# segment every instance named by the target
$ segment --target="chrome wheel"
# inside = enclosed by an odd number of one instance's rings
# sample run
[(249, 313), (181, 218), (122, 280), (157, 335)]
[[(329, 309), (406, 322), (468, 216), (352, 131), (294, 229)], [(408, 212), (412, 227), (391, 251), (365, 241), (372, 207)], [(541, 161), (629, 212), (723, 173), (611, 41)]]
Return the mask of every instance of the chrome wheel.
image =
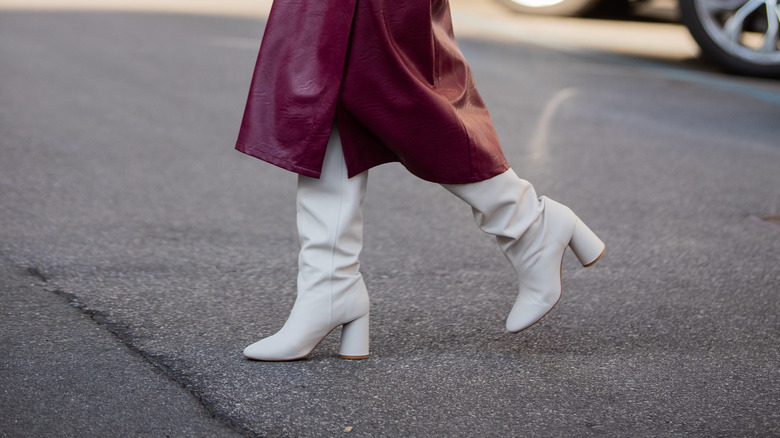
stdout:
[(680, 4), (684, 20), (705, 54), (722, 63), (733, 70), (744, 73), (775, 76), (780, 74), (780, 7), (777, 0), (681, 0)]

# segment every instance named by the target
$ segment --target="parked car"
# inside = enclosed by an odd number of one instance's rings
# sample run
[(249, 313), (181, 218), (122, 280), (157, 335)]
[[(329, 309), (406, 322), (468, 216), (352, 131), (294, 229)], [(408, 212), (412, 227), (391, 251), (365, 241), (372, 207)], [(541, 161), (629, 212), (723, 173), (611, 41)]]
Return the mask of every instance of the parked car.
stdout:
[[(703, 54), (731, 71), (742, 74), (772, 77), (780, 77), (780, 0), (678, 0), (680, 12), (683, 21), (702, 50)], [(582, 16), (604, 2), (619, 2), (625, 0), (495, 0), (519, 13), (564, 16)]]

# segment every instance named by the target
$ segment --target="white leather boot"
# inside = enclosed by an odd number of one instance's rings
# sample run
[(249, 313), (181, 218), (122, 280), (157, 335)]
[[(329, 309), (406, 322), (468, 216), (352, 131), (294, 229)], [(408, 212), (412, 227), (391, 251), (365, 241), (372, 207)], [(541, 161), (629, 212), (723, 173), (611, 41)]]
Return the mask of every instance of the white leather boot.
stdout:
[(339, 136), (335, 128), (331, 134), (320, 179), (299, 176), (297, 192), (297, 223), (301, 247), (299, 255), (298, 292), (294, 306), (284, 326), (275, 334), (246, 347), (243, 353), (247, 358), (268, 361), (283, 361), (303, 359), (335, 328), (343, 325), (339, 353), (339, 357), (349, 359), (361, 359), (369, 357), (369, 302), (368, 293), (359, 270), (358, 257), (362, 248), (362, 204), (366, 191), (367, 171), (348, 180)]
[(505, 173), (481, 182), (459, 185), (442, 185), (448, 190), (472, 206), (473, 213), (478, 226), (484, 231), (495, 236), (500, 247), (516, 271), (519, 281), (519, 292), (515, 303), (506, 321), (506, 328), (511, 332), (518, 332), (531, 326), (547, 314), (559, 302), (562, 287), (561, 274), (562, 259), (567, 246), (571, 247), (580, 262), (586, 267), (593, 265), (601, 256), (605, 249), (604, 243), (567, 207), (546, 197), (538, 198), (530, 182), (520, 179), (511, 168)]

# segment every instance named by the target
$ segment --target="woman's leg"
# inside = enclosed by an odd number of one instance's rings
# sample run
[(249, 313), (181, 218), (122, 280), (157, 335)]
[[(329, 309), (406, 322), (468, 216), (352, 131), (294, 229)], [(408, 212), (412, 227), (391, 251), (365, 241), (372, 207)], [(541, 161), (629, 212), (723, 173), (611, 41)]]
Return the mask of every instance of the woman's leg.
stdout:
[(605, 245), (569, 208), (546, 197), (538, 198), (532, 185), (527, 181), (521, 179), (511, 170), (490, 179), (475, 183), (459, 185), (442, 185), (449, 191), (471, 205), (477, 225), (484, 231), (495, 236), (500, 247), (516, 271), (519, 281), (519, 291), (516, 302), (506, 321), (508, 331), (518, 332), (536, 323), (556, 305), (561, 295), (561, 263), (566, 247), (570, 246), (581, 263), (586, 267), (595, 263), (604, 252)]
[(368, 334), (369, 300), (367, 290), (360, 274), (358, 258), (362, 248), (362, 205), (367, 185), (367, 172), (348, 178), (339, 136), (334, 126), (326, 153), (320, 179), (299, 176), (297, 192), (297, 224), (301, 248), (299, 255), (298, 291), (295, 303), (286, 323), (278, 332), (247, 347), (243, 352), (246, 357), (257, 360), (280, 361), (306, 358), (325, 336), (338, 326), (343, 326), (339, 357), (357, 359), (369, 357)]

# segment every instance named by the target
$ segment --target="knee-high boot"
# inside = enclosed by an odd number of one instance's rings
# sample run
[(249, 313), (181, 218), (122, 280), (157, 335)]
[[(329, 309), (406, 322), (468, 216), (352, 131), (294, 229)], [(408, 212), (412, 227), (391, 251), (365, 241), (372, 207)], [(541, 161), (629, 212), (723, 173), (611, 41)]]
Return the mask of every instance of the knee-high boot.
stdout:
[(545, 197), (538, 198), (530, 182), (521, 179), (511, 170), (482, 182), (459, 185), (442, 185), (471, 206), (478, 226), (484, 231), (495, 236), (503, 252), (516, 271), (519, 281), (519, 292), (515, 303), (506, 321), (506, 328), (513, 333), (529, 327), (546, 315), (559, 301), (561, 294), (561, 267), (563, 255), (567, 247), (571, 248), (583, 266), (591, 266), (600, 258), (605, 249), (604, 243), (566, 206)]
[(339, 357), (350, 359), (368, 358), (369, 352), (369, 302), (368, 293), (359, 270), (358, 257), (362, 248), (362, 204), (366, 191), (367, 172), (348, 178), (339, 136), (334, 127), (327, 149), (321, 177), (317, 179), (299, 175), (297, 194), (297, 224), (301, 247), (299, 255), (298, 291), (296, 300), (287, 321), (277, 333), (246, 347), (243, 353), (247, 358), (268, 361), (282, 361), (306, 358), (326, 335), (339, 326), (343, 326), (339, 351)]

